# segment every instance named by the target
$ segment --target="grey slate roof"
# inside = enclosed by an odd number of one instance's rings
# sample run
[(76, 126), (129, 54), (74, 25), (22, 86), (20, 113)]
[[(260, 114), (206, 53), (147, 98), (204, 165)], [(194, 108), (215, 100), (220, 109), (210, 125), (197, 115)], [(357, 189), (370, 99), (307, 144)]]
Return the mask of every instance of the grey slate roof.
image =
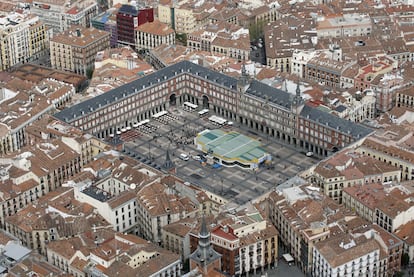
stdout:
[(139, 12), (136, 8), (135, 6), (127, 4), (125, 4), (121, 6), (118, 12), (119, 13), (126, 14), (134, 16), (137, 16)]
[[(138, 94), (145, 88), (157, 85), (161, 82), (165, 82), (181, 74), (187, 73), (228, 88), (233, 90), (237, 94), (237, 79), (215, 71), (206, 68), (188, 61), (183, 61), (161, 69), (151, 74), (119, 87), (100, 95), (70, 107), (54, 115), (58, 119), (64, 122), (70, 123), (77, 119), (94, 111), (105, 107), (122, 100), (126, 97), (134, 94)], [(338, 129), (342, 132), (351, 134), (355, 138), (361, 138), (371, 133), (373, 131), (367, 127), (342, 119), (336, 116), (311, 107), (305, 106), (301, 112), (301, 116), (305, 118), (309, 118), (315, 122), (321, 123), (334, 129)], [(246, 92), (247, 95), (255, 96), (259, 98), (266, 99), (270, 102), (290, 110), (292, 104), (293, 96), (287, 92), (267, 85), (257, 80), (252, 80)]]
[(343, 105), (339, 105), (339, 106), (335, 108), (335, 111), (340, 112), (340, 113), (346, 110), (348, 108)]
[(339, 130), (343, 133), (347, 133), (351, 134), (355, 138), (360, 138), (364, 137), (373, 132), (373, 130), (369, 128), (351, 121), (343, 119), (329, 113), (305, 105), (300, 114), (303, 118), (307, 118), (322, 125), (329, 126), (330, 128)]
[(247, 89), (246, 93), (249, 94), (256, 96), (263, 99), (268, 99), (268, 101), (277, 105), (290, 109), (292, 103), (293, 95), (289, 93), (284, 91), (265, 84), (259, 81), (255, 80), (254, 79), (251, 83), (250, 87)]
[(139, 93), (143, 88), (147, 88), (156, 84), (167, 81), (175, 76), (185, 72), (192, 74), (219, 84), (225, 87), (236, 90), (237, 83), (237, 79), (228, 76), (223, 74), (206, 68), (188, 61), (183, 61), (159, 70), (151, 74), (119, 87), (100, 95), (68, 108), (54, 115), (59, 120), (69, 123), (80, 117), (89, 113), (99, 108), (102, 108), (113, 103), (121, 100), (125, 97), (134, 94)]
[(20, 261), (25, 257), (32, 251), (16, 242), (12, 241), (11, 241), (3, 248), (4, 254), (3, 252), (4, 256), (5, 256), (14, 260), (15, 261)]

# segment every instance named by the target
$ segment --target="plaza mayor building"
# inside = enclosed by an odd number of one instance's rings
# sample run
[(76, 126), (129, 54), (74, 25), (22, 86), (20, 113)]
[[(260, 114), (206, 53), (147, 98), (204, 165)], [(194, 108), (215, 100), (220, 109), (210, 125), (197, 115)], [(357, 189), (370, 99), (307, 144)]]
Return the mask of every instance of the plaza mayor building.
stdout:
[(235, 123), (246, 126), (253, 130), (278, 139), (321, 157), (327, 156), (350, 144), (363, 138), (374, 131), (367, 127), (351, 122), (315, 108), (305, 105), (298, 85), (295, 95), (250, 78), (243, 67), (241, 78), (235, 78), (203, 67), (188, 61), (182, 61), (122, 86), (68, 108), (55, 114), (56, 118), (100, 138), (105, 138), (114, 134), (123, 128), (132, 127), (139, 122), (150, 119), (152, 115), (168, 110), (174, 106), (180, 106), (186, 103), (191, 103), (194, 108), (206, 109)]

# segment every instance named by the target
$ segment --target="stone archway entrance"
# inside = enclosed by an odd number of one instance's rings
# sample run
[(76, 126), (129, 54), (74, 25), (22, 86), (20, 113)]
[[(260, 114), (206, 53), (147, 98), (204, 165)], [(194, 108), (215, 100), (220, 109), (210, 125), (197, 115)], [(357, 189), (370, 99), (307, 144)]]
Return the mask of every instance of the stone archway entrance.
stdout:
[(208, 109), (209, 109), (209, 101), (208, 97), (204, 95), (202, 98), (202, 104), (203, 108)]
[(173, 94), (169, 97), (169, 105), (171, 106), (175, 106), (176, 104), (176, 96), (177, 95)]

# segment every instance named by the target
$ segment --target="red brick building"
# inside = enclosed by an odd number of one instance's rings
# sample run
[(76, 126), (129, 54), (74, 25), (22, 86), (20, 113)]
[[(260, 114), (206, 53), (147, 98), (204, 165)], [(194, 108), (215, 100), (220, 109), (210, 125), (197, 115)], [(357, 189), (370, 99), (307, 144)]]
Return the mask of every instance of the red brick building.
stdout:
[(118, 33), (118, 44), (127, 45), (135, 49), (136, 40), (135, 33), (135, 29), (139, 26), (145, 23), (154, 21), (154, 13), (153, 8), (138, 9), (134, 6), (126, 4), (121, 6), (116, 16)]

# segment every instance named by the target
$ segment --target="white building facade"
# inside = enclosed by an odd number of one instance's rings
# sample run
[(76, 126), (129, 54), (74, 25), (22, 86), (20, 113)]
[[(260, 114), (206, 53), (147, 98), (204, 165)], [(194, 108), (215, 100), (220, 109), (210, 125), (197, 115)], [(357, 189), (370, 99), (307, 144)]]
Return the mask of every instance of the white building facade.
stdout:
[(31, 12), (36, 15), (48, 26), (53, 29), (53, 33), (57, 33), (65, 31), (72, 25), (79, 25), (83, 27), (91, 27), (91, 19), (98, 14), (98, 5), (96, 0), (77, 0), (73, 1), (69, 0), (59, 0), (55, 1), (45, 0), (34, 0), (31, 6)]
[(137, 199), (134, 192), (127, 189), (128, 185), (113, 178), (109, 177), (104, 179), (100, 184), (94, 185), (83, 183), (76, 184), (74, 190), (74, 195), (76, 200), (90, 204), (97, 209), (98, 213), (110, 223), (115, 231), (120, 232), (124, 232), (134, 230), (137, 224)]
[[(313, 253), (313, 271), (312, 269), (313, 276), (323, 277), (340, 276), (379, 276), (379, 267), (380, 257), (379, 259), (380, 249), (373, 238), (358, 246), (354, 239), (347, 243), (341, 242), (337, 245), (330, 247), (329, 251), (340, 250), (333, 255), (328, 255), (325, 251), (326, 244), (320, 248), (318, 243), (314, 248)], [(330, 242), (336, 243), (340, 241), (335, 240)], [(341, 258), (337, 259), (338, 254), (342, 256)], [(349, 260), (345, 258), (350, 257)]]

